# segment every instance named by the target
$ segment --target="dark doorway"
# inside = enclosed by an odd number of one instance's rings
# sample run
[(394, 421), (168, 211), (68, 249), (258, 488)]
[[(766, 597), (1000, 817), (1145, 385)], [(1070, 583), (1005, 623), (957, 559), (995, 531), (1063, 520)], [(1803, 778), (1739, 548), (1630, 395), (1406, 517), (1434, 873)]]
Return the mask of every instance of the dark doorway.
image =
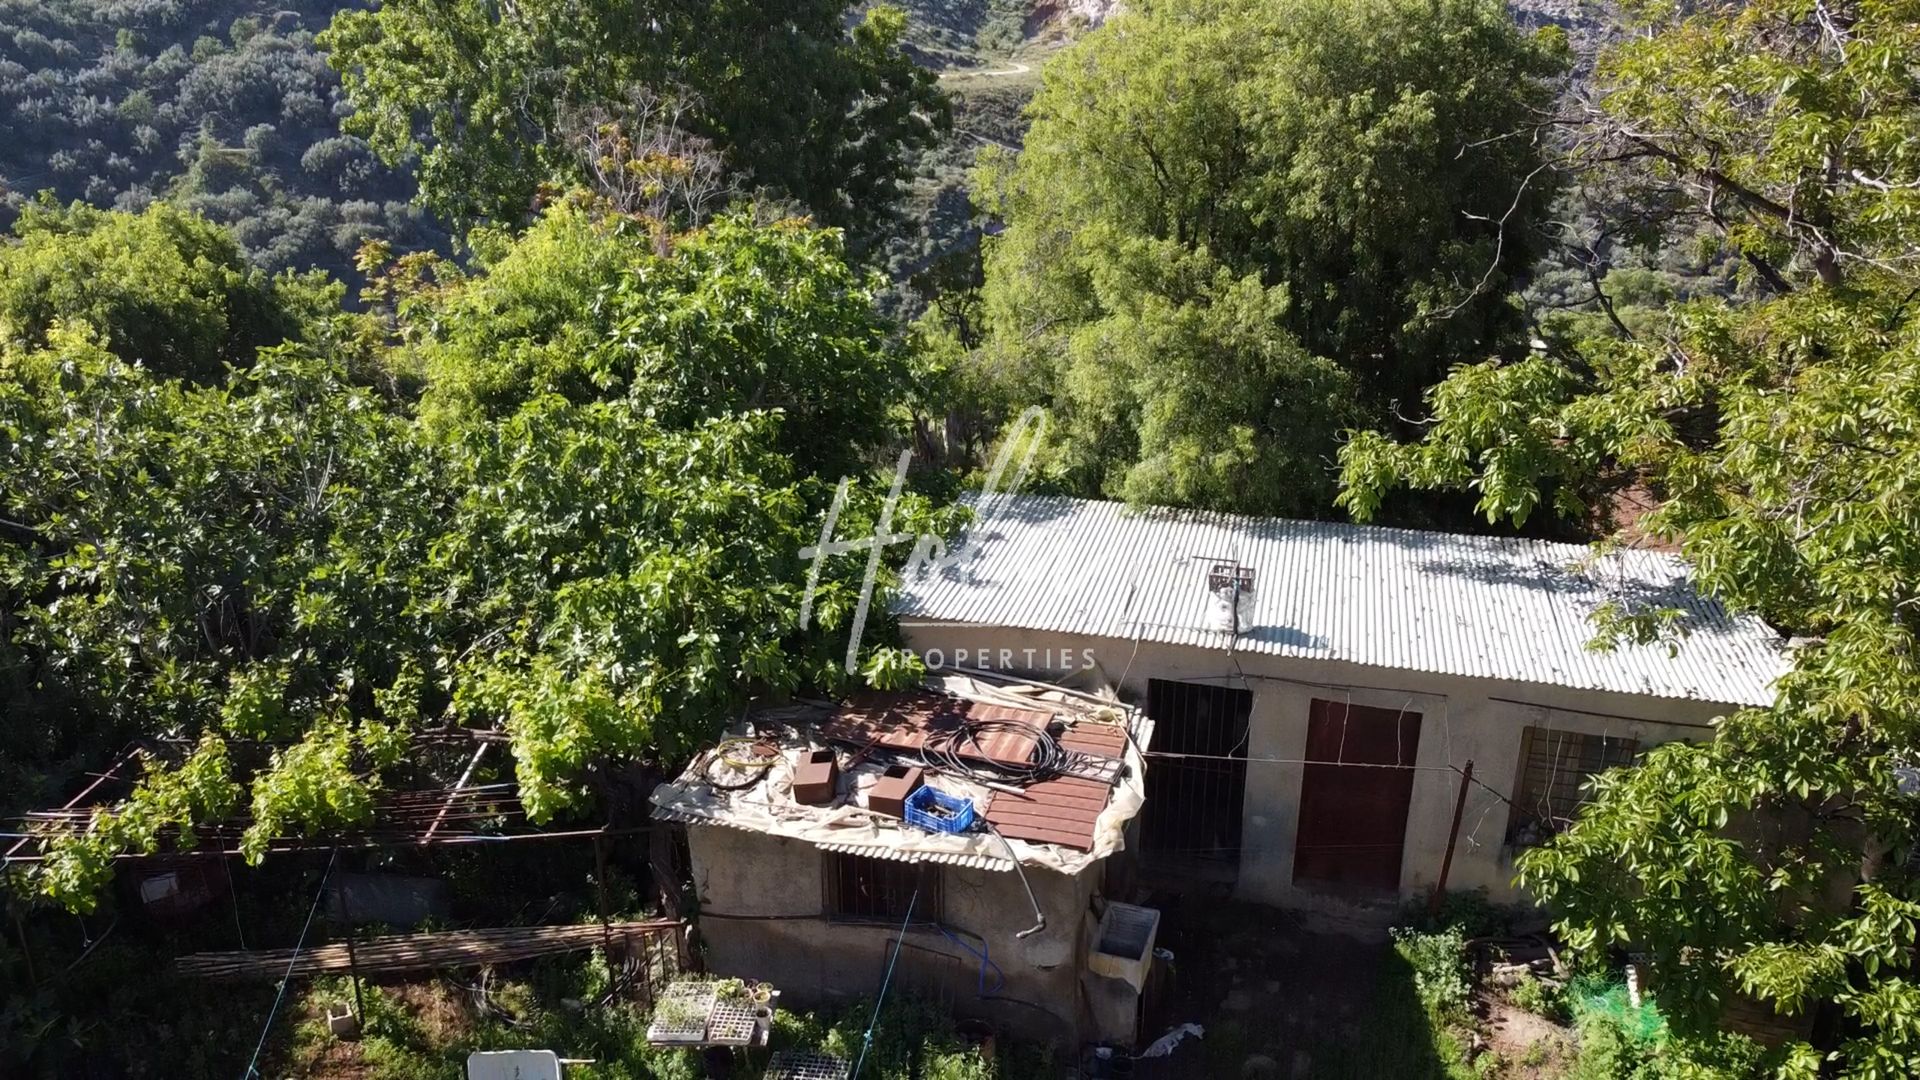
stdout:
[(1155, 870), (1191, 870), (1212, 881), (1233, 880), (1237, 875), (1242, 834), (1242, 807), (1246, 784), (1246, 760), (1252, 697), (1248, 689), (1164, 680), (1149, 680), (1147, 710), (1155, 725), (1151, 751), (1193, 757), (1154, 757), (1146, 771), (1146, 798), (1142, 813), (1144, 857)]
[(1398, 887), (1422, 716), (1407, 711), (1366, 707), (1315, 699), (1311, 703), (1300, 805), (1294, 869), (1294, 880), (1394, 889)]

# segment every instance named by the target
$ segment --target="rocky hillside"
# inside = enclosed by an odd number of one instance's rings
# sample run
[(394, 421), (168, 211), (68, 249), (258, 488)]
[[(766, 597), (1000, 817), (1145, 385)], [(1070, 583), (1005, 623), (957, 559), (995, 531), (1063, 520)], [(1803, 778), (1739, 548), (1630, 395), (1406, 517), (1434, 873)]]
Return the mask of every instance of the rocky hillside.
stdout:
[(403, 249), (445, 244), (444, 233), (411, 203), (414, 187), (410, 174), (383, 166), (361, 140), (340, 133), (337, 119), (344, 109), (338, 79), (314, 47), (313, 36), (344, 3), (326, 0), (0, 0), (0, 159), (0, 230), (10, 225), (23, 202), (46, 190), (62, 201), (81, 199), (98, 206), (137, 209), (157, 198), (171, 199), (232, 228), (253, 262), (266, 269), (321, 267), (351, 278), (353, 255), (363, 241), (379, 237)]

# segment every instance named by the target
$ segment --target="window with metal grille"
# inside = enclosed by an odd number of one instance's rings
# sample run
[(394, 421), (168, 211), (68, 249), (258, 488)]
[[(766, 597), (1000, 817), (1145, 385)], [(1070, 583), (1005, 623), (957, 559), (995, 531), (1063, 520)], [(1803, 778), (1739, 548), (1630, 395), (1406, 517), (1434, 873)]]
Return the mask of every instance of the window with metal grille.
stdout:
[(915, 920), (937, 921), (941, 914), (941, 880), (937, 866), (827, 852), (824, 858), (823, 879), (827, 914), (834, 917), (902, 920), (907, 917), (910, 902)]
[(1516, 848), (1538, 845), (1568, 825), (1586, 798), (1585, 784), (1588, 778), (1609, 768), (1630, 764), (1637, 754), (1637, 742), (1632, 739), (1532, 727), (1525, 727), (1507, 838)]

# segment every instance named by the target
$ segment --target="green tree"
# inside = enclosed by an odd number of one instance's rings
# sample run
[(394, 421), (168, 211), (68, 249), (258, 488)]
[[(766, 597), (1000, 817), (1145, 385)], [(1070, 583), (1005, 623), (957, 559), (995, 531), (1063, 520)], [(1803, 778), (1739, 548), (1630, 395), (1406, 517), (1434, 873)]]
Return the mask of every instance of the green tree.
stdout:
[[(1458, 358), (1483, 356), (1512, 341), (1520, 321), (1505, 293), (1539, 250), (1526, 225), (1551, 198), (1539, 148), (1526, 137), (1563, 61), (1556, 41), (1523, 39), (1499, 5), (1472, 0), (1338, 4), (1158, 0), (1111, 21), (1048, 63), (1024, 149), (1014, 161), (990, 154), (976, 185), (1007, 228), (988, 242), (985, 296), (994, 363), (1012, 370), (1027, 392), (1063, 411), (1069, 439), (1098, 427), (1109, 444), (1068, 447), (1069, 456), (1102, 460), (1086, 483), (1114, 493), (1151, 490), (1184, 501), (1233, 505), (1231, 470), (1165, 481), (1129, 480), (1129, 462), (1164, 476), (1154, 459), (1235, 460), (1252, 444), (1277, 444), (1294, 467), (1333, 451), (1319, 436), (1344, 415), (1296, 435), (1282, 427), (1334, 393), (1365, 403), (1379, 418), (1393, 399), (1409, 400)], [(1188, 326), (1233, 327), (1216, 360), (1187, 368), (1245, 397), (1225, 408), (1209, 407), (1219, 427), (1172, 417), (1186, 402), (1159, 397), (1178, 380), (1151, 378), (1088, 400), (1082, 395), (1102, 383), (1101, 357), (1138, 309), (1177, 311)], [(1313, 510), (1320, 490), (1287, 494), (1263, 486), (1238, 505), (1245, 510)], [(1266, 342), (1249, 349), (1245, 301), (1260, 291)], [(1302, 357), (1326, 357), (1353, 378), (1338, 388), (1323, 364)], [(1177, 438), (1153, 431), (1155, 415), (1190, 428)], [(1239, 310), (1212, 316), (1202, 310), (1229, 295)]]
[(543, 181), (582, 179), (582, 167), (566, 137), (569, 122), (624, 103), (636, 88), (682, 97), (693, 133), (711, 139), (750, 182), (800, 202), (827, 224), (846, 227), (862, 241), (876, 234), (896, 202), (912, 150), (932, 144), (948, 116), (933, 79), (898, 50), (905, 19), (895, 8), (876, 8), (849, 30), (838, 0), (762, 0), (563, 3), (543, 0), (506, 6), (474, 0), (397, 0), (369, 11), (343, 10), (321, 39), (356, 111), (345, 123), (391, 163), (418, 154), (422, 199), (455, 222), (496, 221), (515, 225), (527, 216)]
[[(839, 259), (834, 233), (725, 217), (658, 263), (648, 230), (607, 221), (570, 233), (582, 221), (557, 211), (543, 227), (493, 254), (490, 274), (394, 290), (403, 348), (431, 304), (471, 322), (498, 321), (473, 362), (501, 362), (623, 290), (633, 291), (575, 345), (632, 354), (617, 381), (527, 366), (516, 391), (426, 426), (402, 404), (355, 383), (331, 340), (275, 346), (208, 385), (168, 377), (116, 357), (85, 323), (55, 323), (42, 345), (0, 351), (0, 718), (9, 768), (98, 759), (133, 736), (163, 740), (133, 797), (97, 813), (88, 831), (55, 842), (35, 888), (68, 907), (90, 907), (119, 850), (154, 850), (168, 835), (250, 808), (243, 850), (257, 860), (277, 837), (334, 835), (364, 822), (418, 729), (449, 718), (509, 734), (526, 810), (541, 821), (577, 807), (601, 764), (636, 758), (674, 762), (716, 731), (750, 694), (846, 686), (844, 634), (866, 564), (846, 558), (824, 566), (809, 627), (798, 625), (812, 544), (835, 477), (810, 475), (836, 454), (853, 461), (876, 425), (891, 396), (861, 282)], [(880, 492), (859, 483), (839, 528), (871, 532)], [(903, 675), (877, 626), (865, 659), (876, 680)], [(634, 280), (539, 272), (566, 251), (575, 268), (616, 268)], [(911, 530), (925, 521), (924, 501), (909, 497), (893, 520)], [(806, 398), (815, 376), (852, 403)], [(677, 374), (667, 361), (676, 342), (700, 368)], [(240, 740), (271, 746), (269, 755), (227, 753)]]
[(525, 234), (463, 281), (404, 309), (401, 334), (428, 383), (423, 408), (436, 425), (506, 417), (533, 398), (550, 393), (578, 402), (626, 396), (643, 403), (665, 427), (691, 427), (707, 418), (756, 410), (781, 410), (775, 446), (793, 457), (804, 473), (836, 477), (863, 470), (864, 457), (891, 435), (905, 376), (898, 354), (886, 348), (871, 299), (878, 283), (848, 267), (838, 235), (793, 219), (760, 226), (741, 214), (729, 214), (662, 247), (654, 229), (567, 199), (546, 211)]
[(341, 136), (333, 110), (340, 80), (316, 47), (311, 28), (323, 27), (343, 5), (335, 0), (208, 0), (125, 3), (12, 0), (0, 6), (0, 107), (9, 117), (0, 157), (0, 232), (8, 230), (39, 189), (62, 201), (81, 199), (98, 208), (140, 210), (160, 197), (231, 229), (249, 264), (271, 272), (320, 268), (351, 282), (353, 255), (362, 239), (373, 236), (406, 250), (446, 246), (445, 232), (409, 203), (416, 191), (410, 168), (388, 169), (362, 144), (345, 160), (335, 148), (331, 164), (349, 166), (312, 172), (301, 166), (305, 149)]
[(1062, 390), (1072, 405), (1060, 411), (1045, 464), (1062, 479), (1088, 478), (1106, 492), (1139, 503), (1183, 505), (1239, 512), (1313, 514), (1329, 506), (1334, 493), (1331, 453), (1341, 430), (1368, 420), (1352, 376), (1332, 361), (1308, 354), (1281, 325), (1289, 303), (1284, 287), (1264, 288), (1254, 275), (1238, 279), (1206, 255), (1166, 241), (1140, 240), (1128, 245), (1097, 275), (1095, 289), (1105, 316), (1083, 327), (1066, 342)]
[(1811, 273), (1830, 286), (1841, 283), (1848, 271), (1876, 267), (1913, 272), (1920, 261), (1911, 240), (1920, 230), (1920, 193), (1911, 184), (1915, 105), (1909, 60), (1920, 48), (1920, 21), (1909, 3), (1849, 3), (1812, 10), (1779, 0), (1750, 3), (1714, 0), (1693, 5), (1629, 4), (1642, 32), (1606, 53), (1596, 71), (1596, 97), (1573, 148), (1574, 161), (1595, 163), (1609, 188), (1647, 211), (1707, 221), (1773, 291), (1789, 291), (1794, 277)]
[(664, 428), (632, 398), (578, 405), (549, 396), (530, 403), (502, 425), (475, 429), (463, 449), (462, 497), (452, 528), (436, 552), (449, 595), (468, 597), (486, 622), (491, 647), (470, 657), (457, 671), (455, 705), (477, 722), (500, 722), (512, 735), (521, 794), (530, 814), (542, 819), (584, 796), (592, 765), (612, 757), (680, 761), (736, 711), (746, 687), (844, 686), (838, 653), (823, 638), (851, 608), (850, 567), (835, 568), (826, 583), (827, 618), (808, 635), (797, 625), (807, 570), (797, 552), (818, 537), (818, 512), (791, 479), (792, 466), (772, 448), (777, 418), (764, 414), (710, 421), (690, 431)]
[(232, 236), (219, 226), (159, 203), (136, 215), (96, 210), (77, 203), (65, 208), (44, 200), (29, 207), (15, 224), (17, 242), (0, 244), (0, 341), (19, 349), (45, 345), (52, 330), (62, 320), (89, 324), (118, 356), (163, 374), (206, 382), (219, 379), (225, 365), (249, 365), (256, 350), (300, 335), (303, 316), (336, 299), (317, 278), (271, 278), (248, 265)]
[[(1920, 111), (1911, 94), (1886, 90), (1886, 65), (1913, 54), (1920, 13), (1912, 4), (1699, 5), (1617, 52), (1606, 65), (1616, 80), (1584, 139), (1650, 138), (1646, 153), (1624, 159), (1627, 180), (1706, 199), (1695, 211), (1725, 218), (1727, 239), (1777, 295), (1742, 307), (1704, 300), (1675, 310), (1661, 338), (1590, 342), (1573, 355), (1462, 368), (1434, 391), (1426, 438), (1404, 446), (1364, 433), (1343, 448), (1344, 503), (1364, 519), (1392, 487), (1474, 488), (1488, 517), (1524, 520), (1546, 503), (1576, 515), (1627, 485), (1651, 491), (1660, 505), (1617, 540), (1651, 535), (1679, 543), (1703, 591), (1803, 637), (1773, 706), (1729, 715), (1710, 742), (1658, 747), (1635, 768), (1606, 773), (1571, 829), (1520, 860), (1520, 882), (1557, 911), (1569, 942), (1591, 954), (1620, 943), (1652, 954), (1661, 1005), (1683, 1032), (1708, 1033), (1736, 990), (1794, 1009), (1831, 999), (1849, 1020), (1833, 1066), (1845, 1076), (1906, 1078), (1920, 1065), (1920, 874), (1920, 804), (1901, 788), (1920, 738), (1911, 703), (1920, 691), (1920, 544), (1920, 311), (1920, 232), (1910, 208), (1920, 185)], [(1600, 641), (1683, 632), (1666, 612), (1616, 608), (1602, 612)], [(1774, 1052), (1784, 1074), (1812, 1077), (1822, 1054), (1802, 1043)], [(1776, 215), (1755, 198), (1793, 197), (1815, 224)]]
[[(113, 357), (85, 327), (61, 326), (44, 350), (8, 350), (0, 364), (0, 506), (5, 507), (5, 664), (10, 720), (21, 728), (18, 750), (54, 739), (98, 753), (137, 735), (224, 730), (255, 738), (294, 738), (342, 693), (342, 673), (361, 695), (397, 676), (405, 659), (431, 645), (433, 628), (405, 618), (412, 565), (424, 562), (437, 517), (430, 458), (410, 443), (408, 425), (328, 365), (281, 346), (225, 384), (203, 387), (161, 377)], [(252, 694), (245, 709), (223, 707), (230, 680), (253, 664), (271, 662), (277, 677), (271, 695)]]

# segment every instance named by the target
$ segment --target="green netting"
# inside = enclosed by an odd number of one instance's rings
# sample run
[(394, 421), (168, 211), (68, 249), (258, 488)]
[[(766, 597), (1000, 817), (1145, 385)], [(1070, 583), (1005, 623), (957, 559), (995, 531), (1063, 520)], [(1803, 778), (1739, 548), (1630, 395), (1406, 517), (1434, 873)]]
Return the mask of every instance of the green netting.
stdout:
[(1667, 1025), (1654, 1003), (1647, 1001), (1637, 1008), (1631, 1004), (1625, 984), (1602, 976), (1581, 976), (1569, 983), (1566, 998), (1576, 1022), (1589, 1019), (1610, 1024), (1636, 1044), (1654, 1044), (1664, 1041), (1667, 1035)]

